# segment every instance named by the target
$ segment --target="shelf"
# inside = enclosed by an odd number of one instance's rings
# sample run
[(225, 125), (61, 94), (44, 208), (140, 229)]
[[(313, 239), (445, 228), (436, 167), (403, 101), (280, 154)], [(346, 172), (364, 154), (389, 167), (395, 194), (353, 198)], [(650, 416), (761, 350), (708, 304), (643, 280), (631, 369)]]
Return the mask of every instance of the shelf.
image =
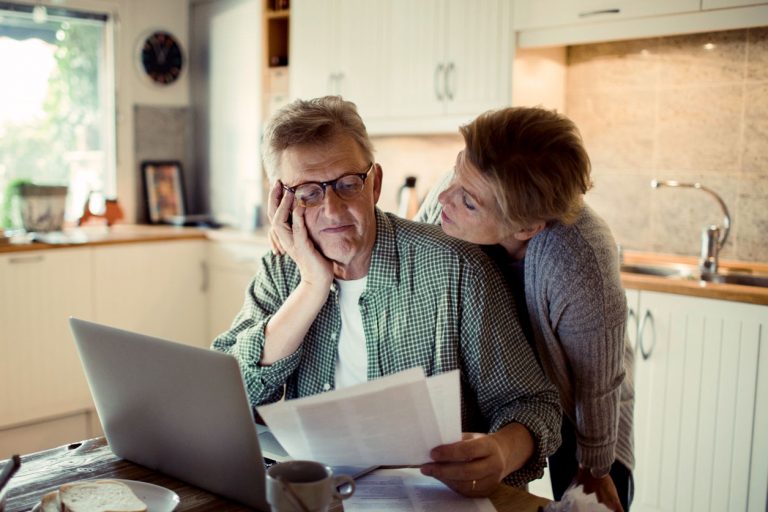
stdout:
[(266, 11), (265, 16), (268, 19), (284, 19), (282, 18), (288, 19), (290, 12), (287, 8), (283, 10), (273, 11)]

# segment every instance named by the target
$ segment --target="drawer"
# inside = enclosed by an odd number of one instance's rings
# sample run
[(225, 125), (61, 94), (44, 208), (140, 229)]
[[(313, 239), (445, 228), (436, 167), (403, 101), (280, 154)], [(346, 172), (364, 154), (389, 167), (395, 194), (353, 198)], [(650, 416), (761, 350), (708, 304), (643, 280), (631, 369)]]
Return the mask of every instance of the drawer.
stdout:
[(521, 30), (604, 22), (626, 19), (649, 17), (679, 13), (700, 11), (700, 0), (645, 0), (641, 1), (625, 0), (519, 0), (514, 3), (514, 13), (513, 22), (515, 30)]

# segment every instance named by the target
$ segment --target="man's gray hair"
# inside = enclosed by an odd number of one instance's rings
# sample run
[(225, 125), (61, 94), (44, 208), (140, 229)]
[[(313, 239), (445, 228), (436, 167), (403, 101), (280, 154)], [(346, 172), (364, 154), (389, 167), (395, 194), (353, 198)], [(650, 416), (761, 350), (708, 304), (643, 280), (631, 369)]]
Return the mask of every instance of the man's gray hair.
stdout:
[(273, 183), (280, 177), (280, 161), (283, 152), (290, 147), (298, 145), (316, 145), (326, 143), (339, 134), (349, 135), (360, 146), (367, 161), (373, 162), (373, 146), (368, 136), (367, 131), (354, 103), (344, 100), (339, 96), (326, 96), (308, 100), (296, 100), (280, 109), (270, 120), (265, 128), (262, 149), (263, 161), (269, 181)]

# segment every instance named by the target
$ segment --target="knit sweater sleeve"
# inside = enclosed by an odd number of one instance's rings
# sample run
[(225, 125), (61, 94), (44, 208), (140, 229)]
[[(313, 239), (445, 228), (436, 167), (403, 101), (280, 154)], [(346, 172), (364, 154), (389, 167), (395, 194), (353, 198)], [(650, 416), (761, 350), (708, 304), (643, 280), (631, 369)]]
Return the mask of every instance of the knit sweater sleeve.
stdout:
[[(584, 229), (566, 227), (574, 232), (560, 239), (554, 233), (538, 247), (538, 256), (534, 252), (537, 278), (533, 283), (536, 289), (533, 297), (528, 297), (529, 311), (534, 320), (538, 349), (545, 352), (544, 362), (547, 372), (560, 390), (564, 411), (575, 424), (577, 433), (577, 461), (588, 467), (607, 467), (614, 461), (619, 419), (620, 390), (625, 374), (623, 363), (626, 316), (626, 300), (620, 280), (615, 246), (609, 232), (599, 229)], [(531, 298), (535, 304), (531, 309)]]

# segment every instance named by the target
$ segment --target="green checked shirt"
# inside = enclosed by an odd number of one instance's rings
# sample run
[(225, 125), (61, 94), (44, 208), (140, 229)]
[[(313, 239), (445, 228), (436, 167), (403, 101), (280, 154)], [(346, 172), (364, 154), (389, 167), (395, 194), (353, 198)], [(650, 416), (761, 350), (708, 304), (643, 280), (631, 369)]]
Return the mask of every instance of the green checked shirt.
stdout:
[[(465, 432), (493, 432), (512, 422), (522, 423), (530, 430), (536, 442), (536, 451), (526, 466), (507, 477), (506, 483), (521, 485), (542, 475), (546, 457), (560, 444), (560, 411), (557, 392), (546, 378), (519, 326), (509, 292), (500, 273), (479, 248), (444, 235), (439, 227), (411, 222), (376, 209), (377, 237), (373, 250), (366, 288), (359, 301), (366, 341), (368, 380), (421, 365), (428, 377), (459, 368), (462, 388), (462, 427)], [(289, 256), (277, 256), (270, 253), (262, 258), (260, 269), (247, 290), (244, 304), (229, 330), (213, 340), (213, 349), (234, 355), (239, 362), (251, 403), (255, 406), (279, 400), (284, 395), (288, 399), (317, 394), (333, 388), (338, 341), (341, 324), (338, 295), (335, 285), (300, 347), (295, 353), (269, 366), (260, 365), (266, 325), (300, 282), (300, 272)]]

